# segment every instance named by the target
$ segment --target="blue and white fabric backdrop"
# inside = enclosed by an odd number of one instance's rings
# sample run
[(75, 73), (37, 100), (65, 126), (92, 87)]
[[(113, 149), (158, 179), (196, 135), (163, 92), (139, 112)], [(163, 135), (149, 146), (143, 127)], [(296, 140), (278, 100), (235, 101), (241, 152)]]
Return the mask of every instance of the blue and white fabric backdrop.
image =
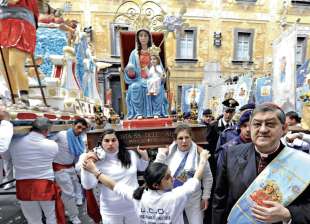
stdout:
[(35, 55), (39, 55), (43, 57), (43, 63), (40, 67), (40, 69), (46, 76), (51, 77), (53, 65), (49, 58), (50, 55), (63, 55), (63, 47), (67, 45), (67, 37), (65, 32), (61, 30), (53, 28), (42, 27), (38, 27), (36, 35), (37, 39), (36, 44), (36, 48)]

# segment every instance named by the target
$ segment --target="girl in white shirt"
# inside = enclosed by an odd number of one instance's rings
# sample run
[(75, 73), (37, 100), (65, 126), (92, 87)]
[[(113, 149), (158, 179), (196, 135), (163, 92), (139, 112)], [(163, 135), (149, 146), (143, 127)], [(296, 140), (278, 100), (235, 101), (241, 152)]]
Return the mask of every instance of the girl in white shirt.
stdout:
[[(144, 171), (148, 165), (148, 156), (146, 150), (137, 150), (142, 158), (141, 160), (136, 152), (124, 149), (120, 143), (116, 132), (112, 129), (107, 129), (103, 132), (102, 139), (99, 141), (100, 147), (95, 148), (96, 155), (92, 152), (88, 153), (81, 158), (82, 161), (91, 158), (96, 158), (96, 166), (105, 173), (121, 183), (134, 188), (138, 188), (137, 174), (137, 170)], [(125, 199), (105, 186), (99, 183), (100, 189), (100, 211), (103, 224), (138, 224), (138, 219), (132, 201)], [(81, 183), (85, 189), (91, 189), (97, 186), (98, 181), (95, 175), (82, 169), (81, 172)]]
[(200, 160), (199, 165), (193, 177), (185, 182), (182, 186), (174, 189), (172, 189), (172, 179), (170, 170), (166, 164), (158, 163), (151, 163), (145, 171), (144, 177), (146, 185), (135, 190), (135, 188), (119, 182), (115, 182), (112, 178), (106, 175), (100, 170), (96, 166), (91, 159), (85, 160), (82, 167), (97, 177), (100, 182), (122, 197), (132, 200), (134, 203), (137, 215), (139, 216), (140, 220), (137, 224), (151, 223), (162, 224), (184, 224), (182, 214), (190, 196), (193, 192), (200, 188), (200, 183), (209, 154), (207, 151), (202, 151), (200, 155)]
[[(192, 132), (190, 127), (186, 124), (181, 124), (176, 127), (174, 134), (175, 140), (169, 147), (169, 151), (166, 153), (158, 152), (155, 162), (166, 163), (171, 171), (171, 175), (173, 176), (173, 185), (176, 189), (184, 183), (188, 178), (192, 177), (199, 164), (199, 151), (204, 149), (198, 147), (192, 140)], [(190, 199), (185, 208), (185, 213), (187, 217), (189, 224), (203, 224), (203, 219), (204, 213), (203, 211), (207, 209), (209, 204), (208, 200), (210, 197), (213, 180), (212, 174), (210, 168), (208, 161), (202, 177), (202, 186), (203, 190), (200, 188), (193, 192)]]

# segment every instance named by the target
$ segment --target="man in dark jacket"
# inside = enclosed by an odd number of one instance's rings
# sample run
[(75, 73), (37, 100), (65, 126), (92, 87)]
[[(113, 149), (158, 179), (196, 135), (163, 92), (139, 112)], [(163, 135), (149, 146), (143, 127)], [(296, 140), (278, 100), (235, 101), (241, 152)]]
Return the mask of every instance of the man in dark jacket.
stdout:
[[(257, 177), (273, 159), (277, 157), (284, 148), (280, 140), (287, 130), (287, 126), (285, 123), (285, 114), (280, 108), (273, 104), (261, 104), (253, 112), (250, 120), (252, 143), (243, 144), (232, 147), (223, 153), (223, 158), (218, 161), (218, 167), (216, 179), (216, 184), (212, 208), (212, 224), (226, 224), (228, 216), (232, 208)], [(256, 204), (251, 209), (252, 215), (251, 219), (266, 223), (280, 223), (303, 224), (310, 224), (310, 218), (310, 187), (306, 182), (306, 189), (294, 200), (286, 207), (278, 202), (270, 201), (263, 201), (269, 206), (260, 206)]]
[(249, 121), (251, 116), (252, 110), (248, 110), (242, 114), (239, 120), (238, 127), (240, 130), (240, 134), (236, 137), (235, 137), (223, 145), (216, 149), (215, 156), (216, 161), (218, 161), (218, 158), (222, 157), (224, 152), (225, 151), (229, 149), (231, 147), (235, 145), (243, 144), (251, 142), (250, 125)]

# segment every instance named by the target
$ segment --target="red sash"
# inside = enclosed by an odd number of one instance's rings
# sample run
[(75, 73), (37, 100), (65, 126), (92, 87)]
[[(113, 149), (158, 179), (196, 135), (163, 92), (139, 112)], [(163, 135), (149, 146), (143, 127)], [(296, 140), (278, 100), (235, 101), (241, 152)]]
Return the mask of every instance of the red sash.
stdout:
[(74, 164), (64, 164), (66, 165), (62, 164), (55, 163), (51, 164), (53, 165), (53, 169), (55, 172), (59, 171), (63, 169), (66, 169), (74, 167)]
[(85, 190), (85, 194), (87, 206), (87, 214), (92, 218), (95, 223), (99, 223), (101, 221), (101, 217), (100, 210), (98, 206), (97, 202), (92, 189), (88, 190)]
[(61, 199), (61, 191), (59, 187), (56, 183), (55, 181), (40, 179), (26, 179), (24, 180), (16, 180), (16, 196), (18, 200), (25, 201), (55, 201), (55, 208), (56, 212), (57, 224), (66, 224), (65, 215), (65, 211), (63, 202)]

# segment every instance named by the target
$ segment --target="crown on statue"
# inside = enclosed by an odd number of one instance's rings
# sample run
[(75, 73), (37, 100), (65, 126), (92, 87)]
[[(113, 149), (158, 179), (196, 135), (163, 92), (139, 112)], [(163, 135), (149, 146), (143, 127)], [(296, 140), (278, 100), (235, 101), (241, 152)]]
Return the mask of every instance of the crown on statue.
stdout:
[(159, 56), (161, 50), (160, 49), (160, 48), (153, 44), (149, 49), (149, 51), (150, 55)]

